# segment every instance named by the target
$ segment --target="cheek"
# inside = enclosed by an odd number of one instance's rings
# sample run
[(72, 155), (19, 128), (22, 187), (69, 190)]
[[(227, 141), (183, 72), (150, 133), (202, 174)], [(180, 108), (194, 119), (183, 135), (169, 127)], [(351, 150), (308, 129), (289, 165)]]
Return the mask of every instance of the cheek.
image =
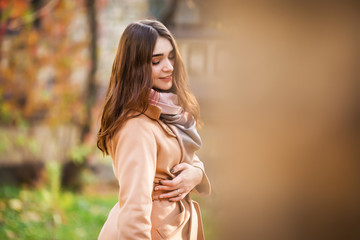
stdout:
[(157, 78), (159, 74), (159, 69), (157, 67), (153, 66), (152, 69), (152, 76), (153, 78)]

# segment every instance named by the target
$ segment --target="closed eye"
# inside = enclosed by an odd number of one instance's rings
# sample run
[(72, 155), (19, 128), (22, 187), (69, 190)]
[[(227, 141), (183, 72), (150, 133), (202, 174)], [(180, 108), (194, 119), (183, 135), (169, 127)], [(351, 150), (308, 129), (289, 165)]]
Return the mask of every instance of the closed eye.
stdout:
[(153, 57), (152, 62), (153, 65), (155, 65), (159, 64), (161, 59), (160, 60), (160, 56), (155, 56), (157, 57)]
[(175, 58), (175, 54), (173, 50), (169, 55), (169, 57), (167, 57), (171, 60), (174, 60)]

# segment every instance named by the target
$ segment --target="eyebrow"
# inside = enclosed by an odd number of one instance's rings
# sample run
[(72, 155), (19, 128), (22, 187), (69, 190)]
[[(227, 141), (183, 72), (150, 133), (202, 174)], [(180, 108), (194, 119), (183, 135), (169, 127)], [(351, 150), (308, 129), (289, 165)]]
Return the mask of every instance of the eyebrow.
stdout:
[[(160, 54), (153, 54), (152, 57), (164, 56), (164, 54), (162, 53), (158, 53)], [(175, 52), (174, 51), (173, 49), (171, 52), (170, 50), (170, 54)]]

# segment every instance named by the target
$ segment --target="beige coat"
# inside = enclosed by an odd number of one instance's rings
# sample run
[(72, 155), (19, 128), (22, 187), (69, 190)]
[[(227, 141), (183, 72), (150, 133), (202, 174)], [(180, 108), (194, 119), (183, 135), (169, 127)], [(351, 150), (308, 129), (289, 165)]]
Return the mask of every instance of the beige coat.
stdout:
[[(161, 109), (151, 104), (145, 114), (136, 113), (136, 117), (127, 120), (111, 141), (109, 148), (113, 163), (114, 172), (119, 184), (119, 196), (118, 201), (112, 209), (99, 235), (99, 240), (125, 239), (191, 239), (204, 239), (199, 205), (188, 196), (178, 202), (171, 202), (159, 198), (160, 192), (155, 192), (154, 187), (159, 184), (159, 180), (170, 179), (175, 177), (170, 171), (174, 166), (184, 161), (184, 152), (179, 135), (175, 127), (166, 124), (159, 120)], [(210, 195), (210, 183), (204, 171), (203, 163), (194, 155), (190, 164), (201, 169), (204, 173), (202, 182), (192, 191), (201, 195)]]

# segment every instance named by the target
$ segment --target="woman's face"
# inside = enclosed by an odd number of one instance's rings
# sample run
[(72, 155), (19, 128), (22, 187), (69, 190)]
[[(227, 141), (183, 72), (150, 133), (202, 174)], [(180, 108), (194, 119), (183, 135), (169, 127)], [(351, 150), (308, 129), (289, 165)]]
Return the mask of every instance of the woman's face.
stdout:
[(174, 50), (169, 40), (163, 37), (158, 37), (155, 46), (152, 57), (152, 69), (153, 87), (163, 90), (169, 90), (172, 86), (173, 82), (172, 81), (172, 75), (174, 68), (173, 69), (175, 59), (175, 55)]

